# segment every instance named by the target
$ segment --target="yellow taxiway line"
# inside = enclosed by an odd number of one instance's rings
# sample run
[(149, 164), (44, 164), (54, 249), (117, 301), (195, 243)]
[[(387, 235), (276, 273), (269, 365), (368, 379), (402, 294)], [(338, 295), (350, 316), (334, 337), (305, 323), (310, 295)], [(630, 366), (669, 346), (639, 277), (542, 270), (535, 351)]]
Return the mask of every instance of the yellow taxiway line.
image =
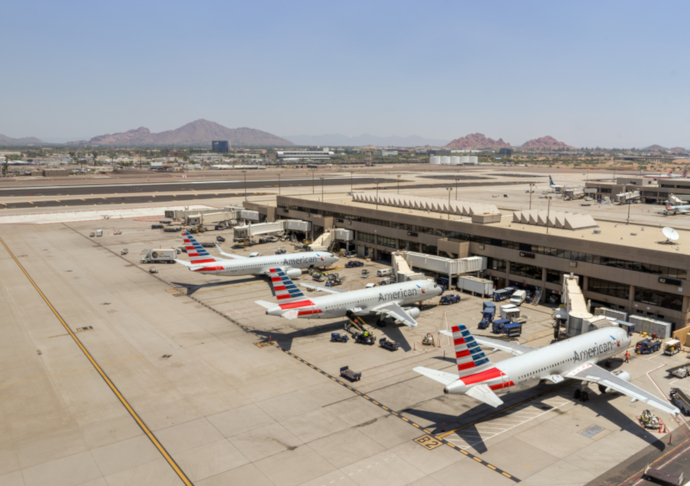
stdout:
[(32, 285), (84, 354), (99, 374), (140, 427), (145, 434), (166, 460), (186, 486), (193, 486), (192, 483), (170, 455), (143, 421), (134, 410), (89, 352), (40, 289), (9, 248), (1, 237), (0, 242), (27, 278)]

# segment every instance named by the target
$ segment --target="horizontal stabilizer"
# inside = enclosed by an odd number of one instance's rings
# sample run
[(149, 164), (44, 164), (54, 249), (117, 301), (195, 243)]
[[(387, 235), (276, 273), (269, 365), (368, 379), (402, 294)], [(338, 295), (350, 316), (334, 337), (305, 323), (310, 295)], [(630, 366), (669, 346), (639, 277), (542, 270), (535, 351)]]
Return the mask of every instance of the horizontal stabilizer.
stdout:
[(277, 307), (277, 304), (272, 302), (269, 302), (261, 300), (256, 300), (255, 303), (267, 309), (271, 309)]
[(231, 259), (241, 259), (248, 258), (240, 255), (238, 255), (232, 254), (224, 252), (218, 244), (215, 245), (215, 246), (222, 255), (227, 257)]
[(189, 262), (183, 260), (175, 259), (174, 261), (187, 267), (191, 268), (194, 265)]
[(476, 399), (493, 407), (498, 407), (504, 403), (487, 385), (479, 384), (470, 387), (466, 393), (468, 395)]
[(422, 367), (416, 367), (412, 370), (422, 375), (432, 379), (446, 386), (458, 380), (457, 375), (433, 369)]

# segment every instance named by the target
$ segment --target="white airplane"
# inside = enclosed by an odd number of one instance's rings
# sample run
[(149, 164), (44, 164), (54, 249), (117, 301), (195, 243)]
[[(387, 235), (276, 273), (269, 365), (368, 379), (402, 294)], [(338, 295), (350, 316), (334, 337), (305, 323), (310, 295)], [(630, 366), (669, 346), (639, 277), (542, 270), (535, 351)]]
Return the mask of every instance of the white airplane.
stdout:
[(552, 178), (553, 177), (549, 175), (549, 184), (550, 188), (557, 192), (559, 192), (564, 189), (565, 186), (561, 185), (556, 185), (553, 180)]
[(666, 200), (666, 205), (663, 211), (667, 214), (686, 214), (690, 213), (690, 205), (679, 205), (673, 206)]
[[(597, 330), (543, 347), (537, 348), (481, 337), (474, 337), (464, 325), (453, 326), (453, 331), (440, 331), (454, 338), (456, 357), (459, 375), (417, 366), (415, 371), (444, 385), (444, 393), (467, 395), (496, 408), (504, 403), (495, 392), (508, 393), (533, 387), (542, 382), (560, 383), (567, 379), (581, 380), (581, 391), (590, 383), (597, 383), (601, 393), (614, 391), (630, 396), (635, 401), (642, 401), (660, 410), (673, 414), (679, 413), (678, 409), (666, 401), (632, 384), (630, 373), (620, 370), (610, 372), (600, 367), (596, 363), (619, 354), (628, 348), (631, 340), (624, 329), (611, 327)], [(493, 365), (481, 349), (480, 345), (512, 353), (514, 357)]]
[(209, 253), (198, 241), (187, 232), (183, 232), (183, 236), (186, 250), (190, 260), (189, 262), (177, 259), (175, 261), (188, 267), (190, 271), (221, 276), (268, 275), (271, 269), (279, 268), (294, 279), (302, 274), (302, 269), (317, 266), (330, 266), (340, 259), (332, 253), (326, 252), (306, 252), (297, 254), (275, 255), (249, 258), (224, 252), (216, 245), (220, 253), (230, 259), (213, 258)]
[(681, 174), (673, 174), (673, 170), (672, 169), (669, 173), (660, 175), (645, 175), (644, 178), (652, 178), (656, 179), (663, 178), (686, 178), (687, 176), (688, 170), (686, 170)]
[(361, 316), (373, 315), (378, 316), (380, 322), (387, 317), (411, 327), (415, 327), (419, 324), (414, 319), (420, 315), (420, 309), (416, 307), (402, 307), (430, 299), (443, 293), (443, 288), (431, 280), (416, 280), (379, 287), (347, 291), (307, 284), (301, 284), (305, 287), (330, 293), (331, 295), (309, 299), (291, 280), (288, 274), (281, 269), (272, 269), (271, 279), (278, 303), (269, 302), (260, 300), (255, 302), (268, 310), (265, 314), (284, 317), (288, 319), (300, 318), (315, 319), (337, 318), (345, 316), (349, 310)]

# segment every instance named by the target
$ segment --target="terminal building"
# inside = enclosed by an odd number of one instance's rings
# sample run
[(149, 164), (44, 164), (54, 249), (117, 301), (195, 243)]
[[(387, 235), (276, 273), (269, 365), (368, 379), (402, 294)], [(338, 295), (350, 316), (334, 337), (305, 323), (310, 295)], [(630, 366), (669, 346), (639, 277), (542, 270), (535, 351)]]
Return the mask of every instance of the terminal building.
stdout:
[(608, 197), (613, 200), (617, 194), (633, 191), (639, 191), (642, 202), (650, 204), (663, 204), (673, 195), (683, 199), (690, 199), (690, 178), (677, 177), (671, 178), (663, 178), (619, 177), (614, 181), (590, 181), (585, 183), (585, 193), (596, 199), (604, 199)]
[(268, 154), (268, 159), (273, 160), (286, 162), (305, 161), (309, 161), (328, 160), (335, 155), (335, 152), (330, 150), (326, 147), (321, 150), (279, 150)]
[(680, 240), (674, 244), (668, 243), (659, 228), (592, 220), (592, 216), (555, 213), (548, 214), (544, 211), (500, 212), (491, 207), (464, 206), (460, 203), (449, 205), (442, 199), (434, 199), (435, 203), (415, 203), (418, 207), (399, 207), (392, 196), (382, 196), (378, 204), (366, 201), (356, 196), (324, 202), (296, 197), (278, 196), (274, 205), (245, 203), (246, 208), (256, 210), (265, 220), (295, 219), (311, 222), (312, 240), (329, 228), (345, 228), (354, 232), (354, 246), (359, 255), (389, 262), (394, 251), (405, 250), (455, 258), (482, 256), (487, 258), (486, 277), (494, 281), (497, 288), (508, 286), (543, 290), (542, 303), (559, 303), (564, 274), (576, 274), (585, 297), (594, 305), (624, 311), (629, 314), (672, 322), (674, 330), (687, 327), (690, 320), (690, 287), (686, 283), (690, 266), (690, 232), (680, 231)]

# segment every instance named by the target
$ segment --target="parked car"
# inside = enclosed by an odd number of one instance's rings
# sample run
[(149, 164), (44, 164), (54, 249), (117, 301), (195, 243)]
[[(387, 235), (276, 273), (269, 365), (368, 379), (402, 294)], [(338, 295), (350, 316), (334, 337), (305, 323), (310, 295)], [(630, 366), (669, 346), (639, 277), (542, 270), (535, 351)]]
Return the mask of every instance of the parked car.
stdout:
[(440, 302), (441, 305), (449, 305), (454, 304), (460, 302), (461, 298), (460, 295), (456, 294), (448, 294), (441, 297)]

